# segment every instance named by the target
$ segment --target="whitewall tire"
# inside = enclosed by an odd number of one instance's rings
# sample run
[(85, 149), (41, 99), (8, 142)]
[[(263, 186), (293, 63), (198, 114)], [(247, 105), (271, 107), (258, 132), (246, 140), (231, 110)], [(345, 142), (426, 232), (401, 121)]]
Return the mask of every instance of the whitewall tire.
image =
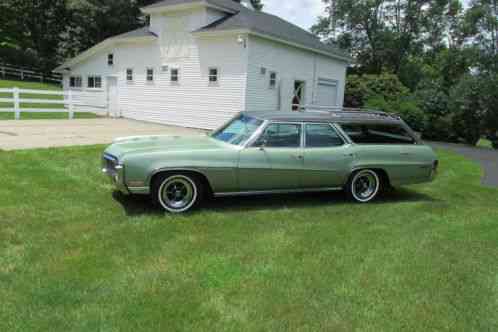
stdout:
[(381, 180), (378, 174), (374, 170), (366, 169), (353, 173), (347, 186), (347, 191), (351, 198), (355, 201), (361, 203), (367, 203), (373, 201), (378, 195), (381, 190)]

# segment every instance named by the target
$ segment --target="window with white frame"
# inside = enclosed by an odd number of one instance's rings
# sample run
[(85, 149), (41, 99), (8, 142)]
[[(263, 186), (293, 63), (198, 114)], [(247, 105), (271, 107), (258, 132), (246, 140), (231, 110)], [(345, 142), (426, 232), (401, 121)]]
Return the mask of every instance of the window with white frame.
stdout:
[(209, 83), (212, 84), (217, 84), (219, 80), (219, 72), (218, 68), (212, 67), (213, 68), (209, 68)]
[(269, 88), (272, 89), (276, 88), (277, 82), (277, 73), (275, 72), (270, 72)]
[(172, 68), (170, 71), (170, 78), (171, 82), (176, 83), (180, 82), (179, 81), (179, 69), (177, 68)]
[(71, 76), (69, 80), (69, 84), (70, 88), (81, 88), (82, 86), (82, 77), (80, 76)]
[(153, 82), (154, 80), (154, 69), (152, 68), (147, 68), (146, 73), (146, 80), (149, 82)]
[(133, 82), (134, 79), (133, 74), (133, 69), (129, 68), (126, 71), (126, 78), (127, 82)]
[(109, 55), (108, 53), (108, 64), (109, 66), (113, 66), (114, 64), (114, 54), (110, 53)]
[(87, 83), (87, 87), (91, 89), (98, 89), (102, 88), (102, 80), (101, 76), (91, 75), (93, 76), (88, 76)]

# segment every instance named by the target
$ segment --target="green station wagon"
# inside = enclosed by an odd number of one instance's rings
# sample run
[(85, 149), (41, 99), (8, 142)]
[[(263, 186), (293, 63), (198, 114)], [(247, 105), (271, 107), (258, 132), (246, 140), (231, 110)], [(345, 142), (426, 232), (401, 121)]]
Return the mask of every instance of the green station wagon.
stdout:
[(196, 208), (205, 196), (220, 196), (344, 190), (356, 202), (365, 203), (374, 200), (382, 190), (390, 187), (427, 182), (434, 178), (438, 165), (437, 156), (429, 146), (423, 144), (409, 127), (397, 116), (381, 112), (365, 111), (320, 111), (297, 112), (242, 112), (225, 125), (208, 135), (196, 137), (151, 136), (122, 138), (117, 140), (104, 151), (103, 158), (103, 171), (109, 175), (119, 190), (126, 194), (150, 195), (153, 201), (169, 212), (180, 213)]

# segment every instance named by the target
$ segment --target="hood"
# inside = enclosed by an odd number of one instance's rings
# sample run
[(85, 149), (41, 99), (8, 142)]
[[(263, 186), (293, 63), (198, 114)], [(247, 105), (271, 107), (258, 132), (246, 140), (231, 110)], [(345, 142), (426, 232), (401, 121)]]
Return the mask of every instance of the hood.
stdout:
[(128, 137), (116, 139), (113, 144), (108, 147), (105, 151), (105, 153), (121, 159), (128, 154), (155, 152), (169, 152), (192, 151), (216, 149), (222, 148), (226, 145), (206, 135), (201, 136), (146, 136)]

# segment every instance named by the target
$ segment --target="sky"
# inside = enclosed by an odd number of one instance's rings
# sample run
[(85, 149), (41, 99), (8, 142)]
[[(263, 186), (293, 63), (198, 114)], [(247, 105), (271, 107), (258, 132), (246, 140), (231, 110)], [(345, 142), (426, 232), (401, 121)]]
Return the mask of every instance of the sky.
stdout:
[(316, 21), (318, 16), (324, 14), (325, 6), (321, 0), (290, 0), (286, 1), (278, 0), (263, 0), (264, 6), (264, 11), (281, 17), (286, 20), (308, 30)]
[[(288, 21), (308, 30), (317, 21), (317, 17), (325, 14), (324, 12), (325, 6), (321, 0), (289, 0), (285, 1), (279, 0), (263, 0), (264, 7), (263, 11), (282, 17)], [(463, 0), (464, 4), (468, 4), (471, 0)]]

